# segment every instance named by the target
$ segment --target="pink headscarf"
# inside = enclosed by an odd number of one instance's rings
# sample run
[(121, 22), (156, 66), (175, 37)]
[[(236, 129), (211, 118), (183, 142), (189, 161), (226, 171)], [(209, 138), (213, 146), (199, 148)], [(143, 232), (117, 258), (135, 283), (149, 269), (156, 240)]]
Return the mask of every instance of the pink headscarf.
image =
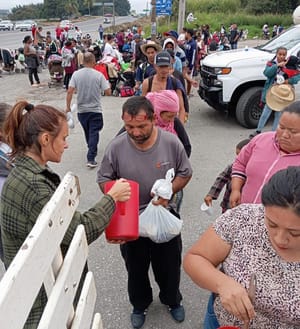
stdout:
[(177, 93), (173, 90), (164, 90), (157, 92), (153, 92), (147, 93), (146, 97), (153, 105), (156, 116), (156, 125), (164, 130), (165, 130), (177, 135), (177, 134), (174, 128), (174, 121), (170, 122), (166, 122), (162, 120), (161, 116), (161, 112), (167, 111), (169, 112), (173, 112), (178, 114), (179, 110), (179, 101)]

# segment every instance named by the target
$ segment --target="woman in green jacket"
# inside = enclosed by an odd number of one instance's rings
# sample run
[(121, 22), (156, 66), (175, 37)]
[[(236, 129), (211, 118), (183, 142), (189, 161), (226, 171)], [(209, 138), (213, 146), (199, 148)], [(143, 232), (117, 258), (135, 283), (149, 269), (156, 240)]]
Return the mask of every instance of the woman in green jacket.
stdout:
[[(59, 176), (48, 167), (48, 161), (59, 163), (63, 153), (67, 146), (68, 126), (66, 117), (64, 113), (48, 105), (40, 105), (34, 106), (24, 101), (19, 101), (15, 105), (5, 121), (4, 132), (6, 139), (12, 150), (11, 156), (14, 160), (15, 166), (4, 183), (2, 191), (0, 206), (1, 227), (5, 266), (8, 267), (34, 225), (41, 211), (54, 193), (60, 182)], [(89, 244), (98, 238), (108, 224), (115, 209), (115, 201), (127, 201), (130, 197), (130, 185), (126, 180), (120, 179), (113, 186), (92, 208), (82, 213), (75, 211), (73, 218), (61, 244), (62, 254), (66, 253), (78, 225), (83, 224), (85, 229), (87, 240)], [(45, 291), (42, 287), (28, 318), (24, 328), (37, 328), (41, 316), (47, 300)]]

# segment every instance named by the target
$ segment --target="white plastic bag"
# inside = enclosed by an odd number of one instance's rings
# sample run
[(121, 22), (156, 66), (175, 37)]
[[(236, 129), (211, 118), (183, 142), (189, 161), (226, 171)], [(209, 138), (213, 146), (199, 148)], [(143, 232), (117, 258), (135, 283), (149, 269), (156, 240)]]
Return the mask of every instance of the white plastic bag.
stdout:
[(169, 169), (166, 174), (165, 179), (160, 179), (156, 180), (151, 190), (151, 193), (162, 198), (169, 200), (171, 199), (173, 193), (172, 188), (172, 179), (173, 181), (175, 175), (174, 168), (170, 169)]
[(72, 112), (67, 112), (67, 122), (70, 129), (73, 129), (75, 127), (75, 123)]
[(143, 237), (148, 237), (153, 241), (157, 243), (163, 243), (169, 241), (180, 233), (182, 228), (182, 221), (172, 214), (169, 210), (164, 207), (160, 205), (153, 205), (152, 200), (148, 205), (144, 211), (139, 217), (139, 235)]

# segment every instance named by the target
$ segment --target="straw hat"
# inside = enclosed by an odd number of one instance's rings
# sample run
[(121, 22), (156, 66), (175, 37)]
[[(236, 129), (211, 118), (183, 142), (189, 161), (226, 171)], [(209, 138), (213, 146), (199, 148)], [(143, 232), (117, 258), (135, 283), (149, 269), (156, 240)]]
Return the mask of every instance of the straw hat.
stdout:
[(266, 96), (266, 102), (269, 107), (273, 110), (276, 111), (282, 111), (284, 108), (295, 100), (295, 92), (293, 86), (289, 84), (276, 84), (269, 89)]
[(158, 44), (155, 42), (151, 40), (149, 41), (145, 44), (144, 43), (141, 47), (141, 50), (144, 55), (146, 55), (146, 52), (147, 48), (153, 48), (158, 52), (160, 52), (162, 49), (162, 47)]

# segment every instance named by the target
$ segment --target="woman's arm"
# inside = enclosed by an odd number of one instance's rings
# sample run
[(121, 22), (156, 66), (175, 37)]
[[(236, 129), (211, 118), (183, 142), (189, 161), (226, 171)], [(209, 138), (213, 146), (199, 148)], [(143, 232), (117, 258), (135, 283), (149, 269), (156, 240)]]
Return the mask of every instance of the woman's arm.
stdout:
[(219, 237), (211, 225), (194, 245), (189, 249), (184, 258), (183, 265), (185, 271), (197, 285), (220, 295), (221, 303), (226, 310), (241, 320), (247, 322), (255, 316), (255, 312), (247, 293), (246, 289), (232, 278), (220, 271), (217, 267), (219, 265), (226, 259), (231, 249), (231, 245), (226, 242)]

